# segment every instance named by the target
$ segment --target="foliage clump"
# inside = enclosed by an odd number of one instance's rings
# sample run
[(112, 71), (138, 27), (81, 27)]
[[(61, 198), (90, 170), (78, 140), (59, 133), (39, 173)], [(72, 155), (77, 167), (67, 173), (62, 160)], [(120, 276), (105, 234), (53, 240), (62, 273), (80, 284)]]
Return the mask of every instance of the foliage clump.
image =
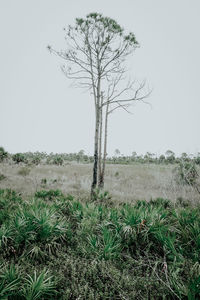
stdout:
[(47, 158), (47, 163), (50, 164), (61, 165), (59, 166), (63, 165), (64, 161), (64, 159), (62, 155), (54, 154), (50, 154)]
[(6, 299), (21, 300), (27, 299), (28, 300), (52, 299), (52, 295), (56, 294), (54, 281), (53, 276), (49, 276), (48, 272), (44, 270), (42, 272), (38, 273), (35, 271), (33, 275), (26, 274), (22, 274), (19, 268), (15, 268), (14, 264), (9, 265), (5, 264), (1, 265), (0, 272), (0, 296), (2, 300)]
[(27, 161), (26, 156), (22, 153), (17, 153), (12, 156), (13, 161), (17, 164), (22, 163), (26, 163)]
[(53, 160), (53, 164), (59, 165), (63, 165), (64, 160), (63, 160), (61, 156), (56, 155)]
[(32, 159), (31, 163), (32, 161), (32, 164), (36, 165), (40, 164), (41, 160), (41, 157), (39, 155), (35, 155)]
[(0, 147), (0, 162), (4, 161), (8, 156), (8, 151), (7, 153), (3, 147)]

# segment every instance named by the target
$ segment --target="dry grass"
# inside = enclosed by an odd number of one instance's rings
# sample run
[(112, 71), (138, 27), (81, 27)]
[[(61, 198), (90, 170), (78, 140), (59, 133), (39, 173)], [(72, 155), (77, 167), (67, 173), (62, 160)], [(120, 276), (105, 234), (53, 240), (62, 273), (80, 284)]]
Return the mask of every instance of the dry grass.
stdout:
[[(180, 197), (184, 199), (196, 202), (200, 200), (200, 196), (191, 186), (180, 186), (175, 181), (173, 171), (174, 165), (135, 164), (131, 165), (107, 165), (105, 183), (105, 190), (108, 190), (116, 201), (123, 201), (128, 202), (140, 199), (151, 200), (149, 199), (159, 197), (171, 199), (173, 201)], [(59, 189), (65, 193), (71, 193), (83, 197), (89, 195), (92, 176), (92, 164), (79, 164), (74, 162), (61, 166), (49, 165), (27, 166), (3, 163), (0, 164), (0, 173), (4, 175), (6, 178), (0, 182), (0, 188), (10, 188), (26, 195), (31, 195), (36, 191), (43, 189)]]

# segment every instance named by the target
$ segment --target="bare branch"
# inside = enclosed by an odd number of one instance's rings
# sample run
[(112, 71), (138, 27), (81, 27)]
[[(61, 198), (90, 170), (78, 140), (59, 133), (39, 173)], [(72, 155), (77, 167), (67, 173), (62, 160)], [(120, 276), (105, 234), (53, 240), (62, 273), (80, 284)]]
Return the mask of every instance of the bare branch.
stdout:
[(63, 66), (65, 65), (61, 66), (61, 70), (67, 78), (72, 79), (82, 80), (83, 79), (91, 80), (91, 77), (85, 76), (75, 76), (76, 74), (80, 74), (84, 72), (82, 70), (74, 72), (69, 71), (71, 70), (66, 70), (65, 66)]
[[(104, 102), (103, 105), (106, 105), (107, 103), (112, 104), (116, 103), (119, 104), (126, 104), (129, 102), (137, 101), (141, 101), (145, 103), (150, 104), (144, 100), (149, 97), (151, 95), (152, 91), (153, 90), (151, 90), (147, 92), (143, 95), (141, 95), (141, 91), (143, 91), (145, 87), (146, 82), (145, 81), (141, 83), (139, 87), (134, 91), (133, 90), (134, 85), (135, 81), (131, 82), (129, 82), (126, 87), (113, 97)], [(121, 95), (129, 91), (133, 91), (133, 95), (129, 97), (125, 98), (119, 99)], [(115, 100), (116, 99), (118, 100)]]
[(131, 104), (126, 104), (122, 105), (119, 103), (118, 102), (118, 106), (115, 107), (108, 112), (108, 114), (112, 113), (114, 111), (119, 108), (120, 108), (126, 111), (127, 113), (132, 114), (134, 114), (128, 110), (127, 107), (131, 106), (129, 105)]

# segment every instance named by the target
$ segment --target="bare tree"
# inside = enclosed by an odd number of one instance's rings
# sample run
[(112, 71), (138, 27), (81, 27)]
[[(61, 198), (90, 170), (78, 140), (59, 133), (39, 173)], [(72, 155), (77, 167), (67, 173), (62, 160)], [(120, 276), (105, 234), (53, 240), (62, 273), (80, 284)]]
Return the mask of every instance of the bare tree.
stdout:
[[(107, 147), (108, 123), (108, 118), (111, 113), (118, 109), (122, 109), (126, 112), (131, 113), (128, 109), (135, 101), (139, 101), (147, 103), (145, 99), (150, 95), (151, 91), (144, 87), (146, 86), (145, 81), (141, 83), (132, 82), (128, 82), (125, 88), (120, 89), (119, 93), (117, 88), (123, 79), (121, 75), (125, 72), (121, 69), (121, 73), (116, 76), (108, 86), (108, 91), (106, 97), (104, 101), (102, 100), (101, 110), (105, 107), (105, 114), (104, 135), (103, 158), (98, 160), (103, 164), (99, 169), (99, 182), (98, 186), (101, 190), (104, 186), (105, 164), (106, 163)], [(99, 147), (101, 148), (102, 137), (99, 142), (100, 143)], [(102, 125), (101, 128), (102, 131)], [(101, 151), (98, 152), (101, 153)], [(101, 114), (102, 116), (102, 111)]]
[[(124, 64), (127, 57), (132, 54), (135, 49), (139, 46), (134, 34), (131, 32), (126, 34), (123, 28), (114, 20), (97, 13), (90, 13), (85, 19), (77, 18), (74, 26), (68, 26), (68, 29), (63, 28), (66, 33), (65, 38), (67, 45), (67, 50), (58, 51), (49, 46), (47, 47), (50, 51), (66, 61), (66, 64), (61, 67), (66, 77), (75, 81), (78, 86), (88, 89), (93, 97), (95, 109), (95, 124), (94, 147), (94, 154), (93, 177), (91, 189), (91, 194), (93, 194), (98, 182), (101, 187), (104, 180), (105, 164), (107, 144), (107, 139), (108, 115), (115, 110), (119, 108), (126, 110), (130, 103), (137, 100), (143, 100), (145, 96), (139, 95), (143, 87), (142, 85), (132, 94), (128, 97), (122, 98), (128, 91), (132, 92), (134, 88), (134, 82), (128, 82), (126, 87), (119, 91), (118, 88), (126, 70)], [(103, 126), (104, 128), (104, 151), (102, 160), (102, 145), (103, 141), (102, 134)]]

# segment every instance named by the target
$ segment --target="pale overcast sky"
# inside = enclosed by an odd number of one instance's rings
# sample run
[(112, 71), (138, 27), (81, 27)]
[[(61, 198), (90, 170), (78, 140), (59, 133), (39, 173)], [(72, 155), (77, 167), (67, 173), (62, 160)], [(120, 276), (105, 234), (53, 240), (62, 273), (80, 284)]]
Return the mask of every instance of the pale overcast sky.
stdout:
[(100, 0), (0, 0), (0, 38), (1, 43), (0, 52), (0, 145), (10, 152), (40, 151), (55, 152), (76, 152), (83, 148), (88, 153), (93, 154), (94, 126), (94, 111), (93, 102), (90, 95), (81, 90), (70, 87), (71, 82), (64, 77), (60, 70), (61, 60), (48, 52), (46, 48), (48, 43), (58, 50), (64, 48), (64, 33), (62, 29), (68, 25), (73, 25), (75, 17), (84, 17), (91, 12), (99, 12), (114, 19), (128, 31), (133, 31), (141, 46), (134, 54), (130, 63), (130, 77), (141, 79), (145, 78), (154, 91), (149, 99), (153, 107), (139, 103), (132, 109), (133, 115), (120, 111), (114, 113), (110, 119), (108, 142), (108, 152), (111, 156), (117, 147), (124, 154), (131, 154), (134, 150), (140, 154), (148, 151), (160, 154), (170, 149), (179, 154), (183, 152), (196, 153), (200, 150), (199, 130), (200, 126), (200, 19), (200, 0)]

